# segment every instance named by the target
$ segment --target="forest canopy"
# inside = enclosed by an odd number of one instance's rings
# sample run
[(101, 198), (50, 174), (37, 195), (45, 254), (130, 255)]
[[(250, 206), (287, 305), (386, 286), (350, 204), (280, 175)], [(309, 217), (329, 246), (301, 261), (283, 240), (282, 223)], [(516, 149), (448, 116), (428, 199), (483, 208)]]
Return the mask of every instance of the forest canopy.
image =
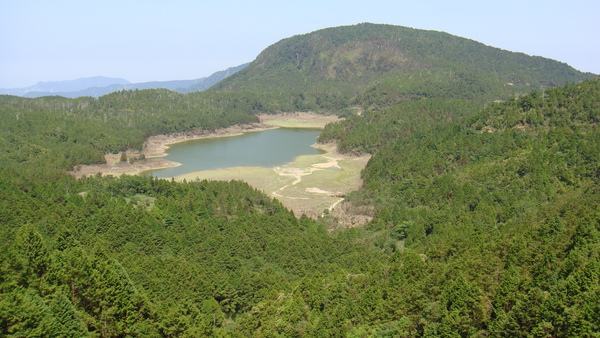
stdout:
[[(121, 91), (97, 99), (49, 97), (30, 99), (0, 95), (0, 244), (0, 335), (9, 337), (242, 336), (386, 336), (403, 337), (462, 336), (525, 337), (593, 336), (600, 331), (600, 132), (600, 79), (574, 71), (570, 67), (540, 58), (512, 54), (443, 33), (367, 24), (320, 31), (287, 39), (267, 48), (254, 63), (207, 92), (182, 94), (164, 90)], [(76, 165), (101, 162), (104, 154), (141, 147), (147, 136), (257, 122), (256, 113), (314, 109), (345, 115), (346, 120), (326, 126), (319, 141), (335, 141), (341, 151), (373, 154), (363, 173), (363, 187), (345, 197), (347, 205), (372, 210), (372, 221), (361, 227), (341, 228), (332, 215), (315, 220), (296, 216), (279, 202), (243, 182), (208, 181), (178, 182), (141, 176), (103, 177), (99, 175), (77, 179), (66, 173)], [(495, 64), (499, 78), (489, 78), (488, 64)], [(379, 46), (379, 55), (365, 52)]]

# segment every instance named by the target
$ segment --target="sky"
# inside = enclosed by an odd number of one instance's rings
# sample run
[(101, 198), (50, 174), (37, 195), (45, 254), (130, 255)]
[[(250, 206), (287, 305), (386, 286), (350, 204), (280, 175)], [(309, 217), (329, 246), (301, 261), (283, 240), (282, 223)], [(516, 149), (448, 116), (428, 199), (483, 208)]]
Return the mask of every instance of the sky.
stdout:
[(59, 81), (95, 76), (117, 77), (136, 82), (194, 79), (208, 76), (217, 71), (252, 61), (265, 48), (284, 38), (325, 28), (369, 22), (405, 26), (420, 29), (442, 31), (503, 49), (546, 57), (566, 63), (581, 71), (600, 74), (600, 0), (506, 0), (502, 1), (462, 0), (368, 0), (308, 0), (296, 1), (274, 0), (195, 0), (95, 0), (0, 0), (0, 88), (21, 88), (43, 81)]

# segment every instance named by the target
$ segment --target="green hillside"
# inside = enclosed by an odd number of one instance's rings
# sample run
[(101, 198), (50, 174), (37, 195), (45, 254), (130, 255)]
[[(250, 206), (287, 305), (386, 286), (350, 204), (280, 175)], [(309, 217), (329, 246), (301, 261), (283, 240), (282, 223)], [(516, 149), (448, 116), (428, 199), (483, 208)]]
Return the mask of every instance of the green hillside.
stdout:
[(492, 105), (479, 112), (389, 141), (377, 151), (365, 170), (365, 187), (348, 198), (353, 203), (378, 207), (375, 219), (365, 227), (328, 233), (320, 222), (297, 217), (277, 203), (241, 182), (203, 182), (179, 183), (146, 177), (92, 178), (77, 180), (69, 176), (39, 180), (5, 168), (0, 179), (0, 329), (3, 336), (205, 336), (209, 335), (310, 336), (588, 336), (600, 330), (597, 299), (600, 294), (600, 234), (599, 153), (600, 81), (596, 79)]
[(80, 164), (103, 163), (105, 153), (116, 153), (130, 149), (141, 149), (144, 142), (149, 136), (188, 131), (196, 129), (211, 130), (238, 124), (259, 122), (255, 114), (263, 111), (268, 104), (259, 102), (253, 95), (234, 93), (202, 92), (182, 94), (164, 89), (148, 89), (150, 90), (121, 91), (112, 93), (99, 98), (83, 97), (72, 99), (55, 96), (32, 99), (5, 95), (0, 95), (0, 159), (4, 166), (17, 166), (19, 171), (31, 171), (36, 175), (54, 168), (64, 172)]
[[(600, 330), (600, 132), (600, 80), (555, 61), (503, 51), (451, 35), (392, 26), (365, 24), (334, 28), (286, 39), (266, 49), (251, 65), (207, 92), (184, 94), (163, 90), (121, 91), (95, 99), (50, 97), (31, 99), (0, 95), (0, 336), (13, 337), (289, 337), (594, 337)], [(337, 142), (341, 151), (374, 154), (363, 172), (364, 187), (346, 197), (350, 210), (373, 210), (372, 221), (361, 227), (347, 229), (336, 226), (335, 214), (316, 220), (296, 216), (277, 201), (242, 182), (178, 182), (139, 176), (73, 178), (65, 172), (78, 164), (100, 162), (103, 153), (139, 147), (148, 135), (221, 127), (256, 121), (256, 112), (319, 109), (348, 115), (346, 120), (327, 126), (319, 139)]]
[(350, 103), (367, 107), (393, 104), (406, 99), (440, 97), (445, 98), (487, 100), (504, 99), (513, 94), (521, 94), (536, 89), (542, 89), (590, 78), (593, 74), (584, 74), (563, 63), (540, 57), (535, 57), (487, 46), (475, 41), (440, 32), (414, 29), (406, 27), (363, 23), (358, 25), (329, 28), (285, 39), (267, 48), (246, 68), (216, 85), (212, 89), (234, 91), (245, 91), (277, 94), (284, 109), (325, 109), (346, 108)]
[(381, 146), (364, 170), (365, 187), (347, 198), (355, 205), (378, 206), (374, 220), (363, 228), (341, 231), (388, 254), (385, 266), (363, 275), (340, 274), (308, 279), (284, 297), (273, 297), (262, 304), (243, 322), (246, 327), (266, 335), (289, 333), (290, 320), (295, 333), (308, 335), (432, 337), (453, 336), (527, 337), (532, 336), (562, 337), (591, 336), (600, 329), (599, 311), (600, 281), (600, 131), (600, 79), (532, 94), (516, 100), (494, 105), (467, 117), (410, 133)]

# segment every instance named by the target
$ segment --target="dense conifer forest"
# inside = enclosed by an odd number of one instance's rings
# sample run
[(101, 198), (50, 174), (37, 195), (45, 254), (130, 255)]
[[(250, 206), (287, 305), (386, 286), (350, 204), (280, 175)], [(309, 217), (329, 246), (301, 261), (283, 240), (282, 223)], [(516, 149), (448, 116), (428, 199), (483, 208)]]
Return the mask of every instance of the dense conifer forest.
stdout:
[[(0, 336), (29, 337), (299, 336), (396, 337), (587, 337), (600, 333), (600, 132), (600, 80), (553, 61), (499, 50), (443, 33), (369, 24), (325, 30), (286, 39), (266, 49), (251, 65), (207, 92), (184, 94), (163, 90), (122, 91), (95, 98), (47, 97), (32, 99), (0, 95), (0, 330)], [(336, 141), (341, 151), (374, 154), (363, 172), (363, 187), (347, 196), (345, 203), (374, 210), (373, 220), (358, 228), (326, 227), (336, 222), (331, 215), (318, 220), (295, 216), (280, 203), (242, 182), (195, 181), (182, 183), (142, 176), (72, 178), (67, 172), (77, 165), (103, 162), (102, 154), (140, 148), (147, 137), (156, 134), (215, 128), (257, 121), (256, 113), (313, 109), (348, 117), (343, 121), (328, 125), (319, 138), (321, 142)], [(486, 69), (495, 64), (495, 79)]]

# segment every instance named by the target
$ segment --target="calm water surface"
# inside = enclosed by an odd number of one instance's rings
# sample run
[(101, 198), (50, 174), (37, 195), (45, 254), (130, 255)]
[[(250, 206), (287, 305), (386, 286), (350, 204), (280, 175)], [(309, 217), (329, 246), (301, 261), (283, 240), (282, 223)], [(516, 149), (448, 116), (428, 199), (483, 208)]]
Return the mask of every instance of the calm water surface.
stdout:
[(146, 174), (161, 178), (169, 178), (179, 175), (197, 171), (220, 169), (239, 166), (270, 167), (280, 166), (293, 161), (296, 156), (304, 155), (319, 154), (323, 152), (312, 147), (321, 131), (314, 129), (302, 129), (281, 128), (257, 132), (251, 132), (238, 136), (193, 140), (170, 145), (165, 159), (183, 164), (177, 167), (146, 172)]

